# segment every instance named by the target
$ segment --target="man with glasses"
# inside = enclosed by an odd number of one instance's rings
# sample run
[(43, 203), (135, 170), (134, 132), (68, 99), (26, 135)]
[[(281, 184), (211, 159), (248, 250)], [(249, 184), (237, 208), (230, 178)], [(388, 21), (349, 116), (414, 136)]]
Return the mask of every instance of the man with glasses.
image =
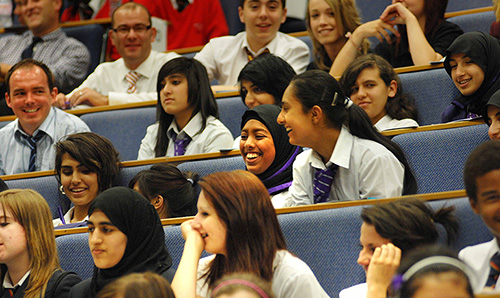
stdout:
[(151, 16), (147, 9), (139, 3), (127, 2), (115, 10), (112, 16), (112, 28), (109, 33), (113, 44), (122, 58), (112, 62), (105, 62), (98, 65), (94, 72), (77, 88), (67, 95), (58, 94), (57, 99), (53, 104), (64, 109), (70, 108), (80, 105), (97, 106), (156, 100), (157, 96), (156, 91), (157, 76), (160, 68), (168, 61), (179, 56), (175, 53), (160, 53), (153, 50), (151, 44), (154, 40), (156, 35), (156, 29), (151, 26)]

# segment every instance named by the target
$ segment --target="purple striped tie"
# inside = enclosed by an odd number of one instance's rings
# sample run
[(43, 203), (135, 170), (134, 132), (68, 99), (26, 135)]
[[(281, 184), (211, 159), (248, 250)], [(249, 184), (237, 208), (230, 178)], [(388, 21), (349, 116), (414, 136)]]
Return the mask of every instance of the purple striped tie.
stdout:
[(130, 94), (135, 93), (137, 89), (136, 84), (140, 76), (140, 74), (134, 71), (130, 71), (126, 76), (126, 79), (129, 84), (127, 91)]
[(191, 138), (190, 137), (186, 135), (185, 137), (181, 139), (177, 139), (177, 136), (175, 136), (174, 143), (175, 152), (175, 156), (181, 156), (185, 154), (186, 148), (190, 142), (191, 140)]
[(333, 164), (324, 169), (316, 171), (315, 176), (313, 183), (314, 203), (323, 203), (328, 201), (330, 190), (336, 173), (339, 165)]

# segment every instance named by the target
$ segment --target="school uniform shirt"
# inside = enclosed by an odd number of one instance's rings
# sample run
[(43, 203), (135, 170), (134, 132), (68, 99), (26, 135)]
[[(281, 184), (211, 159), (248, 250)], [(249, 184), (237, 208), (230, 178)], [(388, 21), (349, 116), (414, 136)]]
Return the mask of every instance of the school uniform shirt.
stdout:
[[(72, 218), (73, 218), (74, 207), (71, 207), (65, 215), (64, 213), (64, 219), (67, 225), (68, 224), (70, 223)], [(56, 227), (63, 224), (60, 218), (57, 218), (53, 219), (53, 226)], [(82, 222), (88, 221), (88, 214), (83, 220)]]
[[(212, 116), (208, 117), (205, 129), (201, 132), (198, 132), (202, 126), (202, 118), (201, 113), (197, 113), (180, 132), (174, 119), (166, 132), (169, 138), (169, 144), (166, 152), (166, 156), (175, 156), (175, 147), (173, 139), (174, 132), (181, 140), (185, 135), (189, 136), (191, 140), (187, 147), (184, 155), (188, 155), (215, 152), (224, 149), (231, 148), (233, 144), (233, 138), (231, 133), (228, 128), (223, 125), (219, 120)], [(157, 141), (159, 122), (151, 125), (147, 128), (147, 132), (141, 143), (137, 159), (139, 160), (155, 158), (155, 148)]]
[(93, 73), (89, 75), (87, 79), (78, 87), (66, 96), (70, 98), (74, 91), (87, 87), (94, 90), (102, 95), (108, 96), (109, 101), (109, 105), (113, 105), (137, 102), (150, 101), (157, 100), (157, 79), (159, 71), (164, 64), (170, 60), (180, 56), (175, 53), (162, 53), (152, 50), (146, 60), (134, 71), (140, 74), (140, 76), (136, 83), (137, 92), (130, 94), (126, 92), (129, 86), (126, 76), (131, 70), (126, 67), (123, 57), (113, 62), (105, 62), (98, 65)]
[[(306, 297), (323, 298), (329, 297), (317, 280), (314, 274), (307, 264), (286, 250), (278, 250), (273, 262), (274, 271), (272, 281), (272, 290), (277, 298), (302, 298)], [(197, 295), (204, 297), (209, 297), (208, 285), (206, 283), (206, 278), (199, 278), (208, 270), (208, 266), (215, 256), (213, 255), (200, 259), (198, 268), (197, 291)]]
[[(390, 151), (382, 145), (374, 141), (359, 138), (351, 134), (346, 127), (342, 127), (338, 140), (329, 161), (339, 166), (335, 176), (329, 196), (329, 201), (340, 201), (373, 198), (388, 198), (402, 195), (404, 175), (404, 167)], [(293, 183), (289, 189), (292, 206), (314, 204), (313, 181), (317, 169), (322, 170), (326, 168), (320, 156), (313, 150), (307, 150), (298, 155), (293, 165)]]
[[(483, 290), (486, 284), (490, 270), (490, 259), (495, 253), (500, 251), (497, 240), (495, 238), (488, 242), (466, 247), (459, 251), (459, 259), (468, 265), (473, 271), (476, 277), (476, 284), (472, 283), (474, 292), (479, 292)], [(495, 287), (494, 291), (500, 292), (500, 279), (498, 279)]]
[(310, 60), (308, 47), (303, 41), (277, 31), (276, 37), (264, 47), (257, 52), (253, 52), (248, 44), (247, 39), (246, 32), (241, 32), (234, 36), (228, 36), (213, 38), (200, 52), (196, 54), (194, 58), (200, 62), (206, 67), (210, 80), (216, 79), (220, 85), (236, 85), (238, 76), (241, 70), (248, 62), (248, 56), (246, 49), (250, 51), (255, 58), (268, 48), (269, 52), (282, 58), (290, 64), (297, 74), (299, 74), (305, 71)]
[(399, 128), (409, 128), (418, 127), (419, 125), (414, 119), (408, 118), (403, 119), (399, 120), (398, 119), (394, 119), (388, 115), (386, 115), (380, 119), (374, 126), (378, 131), (382, 131), (394, 129)]
[[(89, 128), (80, 118), (65, 112), (57, 108), (52, 107), (47, 117), (38, 128), (34, 131), (33, 136), (37, 136), (40, 133), (45, 133), (37, 143), (37, 152), (35, 166), (37, 171), (53, 170), (55, 165), (55, 158), (56, 154), (54, 144), (67, 135), (80, 132), (90, 132)], [(22, 136), (27, 136), (20, 126), (18, 118), (0, 129), (0, 175), (7, 175), (26, 172), (29, 172), (29, 162), (31, 151), (27, 140)]]
[(366, 298), (367, 294), (367, 284), (365, 283), (361, 283), (342, 290), (339, 294), (339, 298)]

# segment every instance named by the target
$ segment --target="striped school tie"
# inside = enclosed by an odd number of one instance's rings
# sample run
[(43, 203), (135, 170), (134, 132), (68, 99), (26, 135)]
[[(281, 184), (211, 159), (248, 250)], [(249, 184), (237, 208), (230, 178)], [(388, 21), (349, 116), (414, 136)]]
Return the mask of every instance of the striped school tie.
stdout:
[[(246, 47), (245, 46), (245, 50), (247, 54), (248, 62), (252, 61), (255, 58), (251, 51)], [(265, 54), (270, 53), (269, 49), (266, 48), (259, 56)]]
[(21, 134), (26, 140), (28, 146), (31, 150), (29, 162), (29, 167), (28, 172), (32, 172), (36, 170), (36, 166), (37, 146), (37, 141), (39, 141), (44, 135), (43, 131), (39, 131), (37, 135), (33, 137), (34, 136), (28, 136)]
[(333, 164), (324, 169), (316, 171), (315, 176), (313, 183), (314, 204), (319, 203), (327, 202), (333, 181), (339, 165)]
[(140, 78), (140, 74), (134, 71), (130, 71), (126, 76), (126, 79), (129, 84), (127, 91), (130, 94), (135, 93), (137, 90), (136, 84), (139, 78)]
[(500, 272), (500, 254), (498, 251), (490, 260), (490, 272), (487, 280), (486, 287), (495, 288)]

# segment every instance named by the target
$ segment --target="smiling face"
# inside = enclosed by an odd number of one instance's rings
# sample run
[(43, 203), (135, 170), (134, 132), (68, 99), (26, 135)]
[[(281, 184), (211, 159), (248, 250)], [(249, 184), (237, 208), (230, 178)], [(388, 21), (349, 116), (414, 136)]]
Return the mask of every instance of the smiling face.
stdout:
[(464, 96), (468, 96), (473, 94), (479, 89), (482, 84), (484, 80), (484, 72), (481, 67), (472, 61), (466, 54), (462, 53), (457, 53), (451, 55), (449, 64), (451, 69), (451, 76), (454, 83), (458, 89)]
[(274, 104), (275, 100), (274, 96), (261, 89), (261, 88), (251, 82), (246, 80), (242, 80), (241, 85), (241, 91), (245, 94), (245, 105), (250, 109), (256, 106), (266, 104)]
[(280, 26), (286, 19), (286, 10), (283, 6), (281, 0), (246, 0), (243, 5), (243, 7), (238, 7), (239, 13), (240, 21), (245, 24), (245, 30), (247, 35), (247, 39), (250, 44), (256, 43), (265, 45), (271, 41), (275, 36)]
[(500, 140), (500, 108), (496, 106), (492, 105), (488, 105), (487, 110), (488, 119), (487, 119), (489, 126), (488, 134), (491, 140)]
[(306, 113), (303, 111), (303, 107), (300, 101), (296, 97), (294, 93), (294, 87), (291, 83), (285, 91), (282, 102), (283, 103), (282, 110), (278, 116), (277, 121), (280, 125), (284, 125), (288, 133), (290, 144), (305, 147), (310, 147), (309, 141), (309, 136), (313, 130), (310, 112)]
[(118, 30), (118, 33), (110, 29), (110, 35), (112, 43), (116, 47), (118, 52), (123, 58), (128, 68), (133, 70), (146, 60), (150, 53), (152, 48), (151, 44), (154, 40), (156, 35), (156, 30), (154, 27), (140, 32), (132, 29), (125, 33), (120, 33), (120, 28), (136, 28), (148, 26), (151, 26), (147, 12), (143, 8), (137, 7), (132, 9), (121, 9), (115, 12), (113, 19), (113, 28)]
[(97, 173), (91, 171), (84, 166), (80, 164), (80, 162), (71, 157), (68, 153), (64, 153), (62, 157), (61, 168), (61, 174), (60, 179), (63, 189), (67, 196), (72, 202), (76, 206), (84, 207), (88, 208), (91, 203), (99, 193), (99, 185)]
[(103, 269), (108, 269), (113, 267), (119, 263), (123, 256), (127, 245), (127, 236), (117, 228), (101, 210), (97, 209), (90, 215), (88, 223), (89, 231), (89, 247), (96, 267)]
[(205, 251), (214, 254), (226, 254), (226, 238), (227, 230), (225, 226), (218, 216), (212, 205), (205, 197), (203, 190), (199, 196), (197, 207), (198, 207), (198, 211), (192, 223), (192, 227), (202, 235), (205, 245)]
[(244, 160), (248, 170), (252, 173), (257, 175), (262, 173), (267, 170), (274, 160), (276, 153), (272, 136), (266, 126), (258, 120), (254, 119), (247, 121), (241, 132), (240, 148), (241, 154)]
[(25, 23), (35, 36), (42, 36), (51, 32), (57, 29), (59, 25), (58, 18), (59, 20), (59, 11), (62, 4), (62, 0), (27, 0), (21, 7), (22, 18)]
[(313, 34), (317, 41), (324, 46), (329, 45), (334, 45), (337, 43), (344, 43), (344, 40), (342, 38), (343, 35), (337, 23), (334, 13), (332, 9), (325, 0), (310, 0), (308, 8), (309, 12), (309, 23)]
[(0, 210), (0, 263), (5, 264), (9, 267), (14, 265), (25, 264), (29, 263), (30, 258), (27, 245), (26, 233), (22, 225), (15, 220), (10, 210)]
[(51, 107), (51, 103), (55, 98), (57, 94), (57, 88), (49, 90), (47, 75), (39, 66), (30, 66), (18, 68), (12, 74), (9, 81), (10, 93), (5, 95), (7, 104), (18, 118), (22, 128), (27, 134), (32, 135), (35, 130), (41, 125), (48, 115)]
[(360, 265), (364, 268), (365, 272), (367, 271), (369, 265), (375, 249), (380, 246), (391, 242), (390, 240), (382, 237), (378, 234), (373, 225), (365, 223), (363, 223), (361, 227), (360, 234), (360, 242), (361, 250), (357, 262)]
[(352, 101), (359, 106), (364, 109), (370, 118), (373, 124), (377, 123), (386, 113), (385, 107), (389, 97), (395, 97), (397, 90), (397, 83), (393, 80), (388, 87), (380, 76), (380, 72), (378, 68), (367, 68), (362, 71), (357, 78), (355, 84), (351, 88), (351, 92), (350, 96)]
[(482, 176), (476, 178), (477, 193), (477, 201), (470, 199), (469, 202), (474, 212), (480, 216), (493, 235), (500, 240), (500, 168), (489, 172)]

